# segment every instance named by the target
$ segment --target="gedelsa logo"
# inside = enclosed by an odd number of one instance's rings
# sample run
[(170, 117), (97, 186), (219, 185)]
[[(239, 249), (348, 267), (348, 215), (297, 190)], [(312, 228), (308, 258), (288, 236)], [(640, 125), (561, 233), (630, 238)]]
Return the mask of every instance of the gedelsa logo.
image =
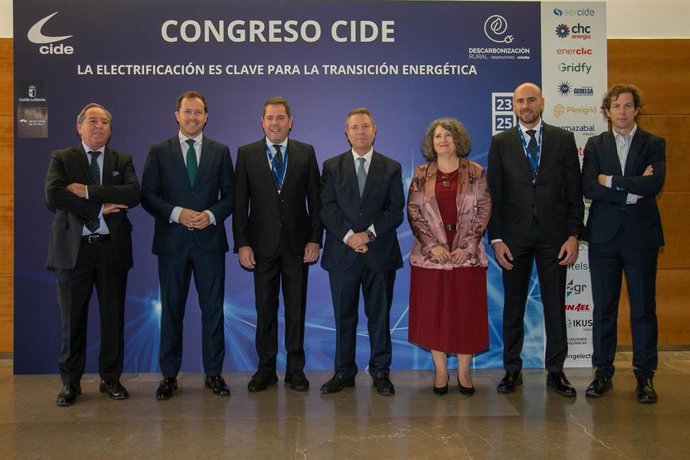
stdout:
[(29, 30), (27, 34), (27, 37), (30, 42), (40, 45), (39, 50), (40, 53), (46, 55), (70, 55), (74, 53), (74, 47), (62, 43), (54, 44), (73, 37), (73, 35), (57, 36), (48, 36), (43, 33), (43, 28), (48, 21), (59, 13), (58, 12), (54, 12), (34, 24)]

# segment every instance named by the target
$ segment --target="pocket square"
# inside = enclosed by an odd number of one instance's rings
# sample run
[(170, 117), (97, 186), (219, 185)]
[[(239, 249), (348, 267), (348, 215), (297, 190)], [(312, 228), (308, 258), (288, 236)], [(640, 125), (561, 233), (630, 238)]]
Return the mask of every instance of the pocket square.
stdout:
[(113, 171), (112, 174), (113, 177), (118, 176), (120, 174), (119, 171)]

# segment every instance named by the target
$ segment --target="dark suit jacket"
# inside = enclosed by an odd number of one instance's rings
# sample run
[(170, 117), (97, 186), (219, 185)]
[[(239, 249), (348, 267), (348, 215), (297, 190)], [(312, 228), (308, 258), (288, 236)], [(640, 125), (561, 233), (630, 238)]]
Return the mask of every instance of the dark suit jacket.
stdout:
[(287, 148), (287, 167), (280, 195), (277, 191), (265, 148), (265, 139), (238, 148), (235, 181), (235, 208), (233, 220), (234, 249), (249, 245), (258, 256), (271, 257), (277, 252), (281, 241), (281, 233), (285, 234), (288, 251), (294, 256), (302, 254), (308, 241), (322, 245), (322, 226), (318, 216), (319, 182), (319, 170), (313, 146), (289, 138)]
[[(102, 185), (90, 185), (92, 181), (87, 156), (81, 144), (73, 147), (56, 151), (52, 153), (45, 181), (45, 198), (47, 206), (55, 215), (52, 224), (47, 263), (48, 269), (73, 269), (76, 263), (85, 222), (97, 218), (104, 203), (126, 204), (130, 209), (139, 203), (139, 186), (131, 156), (119, 153), (106, 147), (103, 159)], [(128, 269), (132, 267), (131, 224), (127, 216), (127, 209), (105, 215), (104, 220), (110, 231), (112, 243), (119, 248), (117, 261), (121, 268)], [(88, 184), (89, 200), (79, 197), (65, 188), (72, 183)]]
[[(200, 159), (195, 184), (190, 185), (178, 135), (150, 148), (142, 179), (142, 206), (156, 218), (152, 252), (158, 254), (176, 252), (182, 243), (191, 239), (198, 245), (201, 250), (212, 252), (219, 251), (225, 252), (229, 250), (224, 222), (233, 210), (233, 187), (234, 175), (232, 161), (227, 146), (203, 136)], [(201, 211), (209, 210), (215, 215), (216, 225), (212, 224), (201, 230), (190, 231), (182, 225), (169, 220), (175, 206)]]
[[(326, 230), (326, 239), (321, 264), (324, 269), (331, 271), (343, 271), (348, 269), (358, 257), (363, 257), (368, 268), (376, 272), (395, 270), (402, 267), (402, 258), (396, 232), (397, 227), (402, 223), (405, 202), (401, 174), (401, 164), (375, 151), (374, 150), (363, 194), (360, 198), (352, 152), (348, 151), (324, 162), (322, 175), (321, 188), (320, 216)], [(362, 255), (356, 253), (344, 243), (343, 239), (349, 230), (360, 232), (366, 230), (373, 223), (377, 238), (368, 245), (368, 252)]]
[(490, 240), (501, 239), (509, 246), (526, 242), (535, 211), (547, 243), (556, 246), (563, 244), (568, 237), (582, 234), (584, 207), (582, 196), (580, 167), (573, 133), (545, 123), (542, 141), (541, 157), (536, 181), (533, 183), (529, 164), (516, 127), (493, 136), (488, 159), (488, 180), (492, 198), (492, 213), (488, 228)]
[[(623, 239), (623, 244), (635, 247), (658, 247), (664, 244), (662, 225), (655, 197), (662, 189), (665, 177), (665, 140), (642, 130), (638, 126), (630, 146), (625, 167), (625, 175), (622, 175), (615, 139), (612, 132), (608, 131), (589, 139), (585, 148), (583, 168), (583, 188), (585, 197), (592, 200), (585, 232), (584, 239), (592, 243), (607, 244), (617, 235)], [(612, 175), (612, 187), (608, 188), (598, 183), (598, 174)], [(643, 196), (633, 205), (626, 205), (627, 193)], [(653, 165), (653, 175), (645, 177), (641, 176), (648, 165)]]

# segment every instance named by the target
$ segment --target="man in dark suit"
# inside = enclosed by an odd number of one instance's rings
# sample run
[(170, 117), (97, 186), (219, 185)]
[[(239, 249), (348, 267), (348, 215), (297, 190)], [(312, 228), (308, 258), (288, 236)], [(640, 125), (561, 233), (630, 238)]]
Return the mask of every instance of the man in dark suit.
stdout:
[(139, 185), (131, 157), (106, 147), (111, 133), (112, 115), (100, 104), (90, 103), (83, 108), (77, 118), (77, 128), (82, 144), (53, 152), (45, 180), (45, 197), (48, 208), (55, 214), (51, 229), (47, 267), (56, 273), (62, 336), (59, 366), (63, 387), (56, 400), (57, 406), (71, 406), (81, 392), (80, 380), (85, 369), (88, 307), (94, 285), (99, 301), (101, 340), (99, 360), (100, 391), (116, 401), (128, 398), (128, 392), (119, 380), (123, 370), (124, 346), (124, 320), (127, 274), (132, 265), (131, 224), (127, 217), (127, 209), (136, 206), (139, 201)]
[(612, 129), (589, 139), (585, 148), (583, 168), (583, 188), (585, 196), (592, 200), (584, 237), (589, 243), (589, 256), (594, 307), (593, 314), (593, 364), (596, 369), (595, 378), (586, 391), (587, 396), (600, 397), (612, 387), (617, 339), (617, 317), (623, 271), (627, 280), (630, 303), (634, 373), (637, 379), (637, 396), (640, 403), (656, 403), (657, 397), (652, 381), (657, 364), (657, 325), (655, 293), (658, 250), (665, 243), (656, 197), (661, 192), (665, 177), (665, 139), (646, 132), (637, 126), (635, 121), (641, 107), (639, 90), (634, 85), (614, 85), (603, 98), (602, 110), (611, 123)]
[(334, 308), (336, 332), (335, 375), (321, 387), (321, 393), (334, 393), (355, 385), (355, 377), (358, 370), (355, 358), (359, 296), (360, 288), (363, 292), (371, 352), (368, 369), (378, 394), (393, 395), (396, 391), (389, 377), (392, 351), (390, 331), (390, 314), (396, 270), (403, 266), (396, 230), (403, 220), (404, 197), (400, 164), (374, 150), (373, 145), (377, 129), (369, 109), (360, 108), (351, 110), (347, 117), (345, 133), (352, 149), (324, 162), (321, 189), (320, 216), (326, 230), (326, 238), (321, 267), (328, 271)]
[(248, 391), (258, 392), (277, 382), (276, 359), (278, 348), (277, 318), (279, 289), (282, 282), (285, 313), (286, 385), (297, 391), (308, 391), (309, 383), (303, 371), (305, 365), (304, 336), (307, 288), (309, 265), (318, 259), (322, 236), (322, 227), (318, 215), (319, 171), (313, 146), (288, 138), (293, 120), (287, 100), (281, 97), (274, 97), (264, 103), (261, 123), (265, 137), (259, 141), (238, 148), (235, 181), (235, 211), (233, 219), (233, 233), (240, 264), (245, 268), (254, 272), (255, 304), (257, 313), (255, 346), (259, 357), (258, 369), (248, 384)]
[(545, 366), (548, 372), (547, 385), (563, 396), (570, 397), (577, 395), (562, 370), (567, 354), (567, 339), (565, 317), (565, 293), (567, 266), (576, 261), (578, 253), (578, 238), (581, 233), (584, 208), (581, 190), (580, 169), (574, 135), (567, 131), (544, 123), (541, 117), (544, 101), (540, 88), (532, 83), (523, 83), (516, 88), (513, 98), (514, 110), (519, 121), (519, 126), (495, 135), (490, 146), (488, 164), (488, 180), (491, 191), (493, 207), (488, 230), (495, 257), (502, 269), (504, 293), (503, 328), (504, 353), (503, 358), (506, 374), (497, 387), (498, 392), (511, 393), (522, 383), (522, 360), (520, 356), (524, 339), (524, 314), (533, 263), (536, 262), (543, 307), (546, 337)]
[(233, 167), (228, 147), (203, 135), (203, 130), (208, 119), (208, 110), (205, 98), (195, 91), (184, 92), (178, 99), (175, 116), (179, 126), (179, 134), (150, 148), (142, 180), (142, 206), (156, 218), (152, 252), (157, 255), (161, 297), (161, 329), (159, 361), (163, 377), (155, 394), (158, 400), (170, 399), (177, 388), (177, 375), (180, 369), (182, 357), (183, 321), (191, 276), (193, 275), (198, 294), (202, 325), (202, 355), (206, 386), (219, 396), (230, 396), (230, 391), (221, 374), (224, 356), (224, 312), (225, 253), (229, 250), (224, 222), (233, 210)]

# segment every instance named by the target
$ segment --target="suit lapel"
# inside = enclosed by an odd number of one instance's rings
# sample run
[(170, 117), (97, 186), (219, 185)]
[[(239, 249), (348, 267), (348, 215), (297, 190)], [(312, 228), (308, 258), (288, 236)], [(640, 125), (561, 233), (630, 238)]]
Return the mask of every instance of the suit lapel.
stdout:
[[(354, 163), (352, 151), (350, 150), (342, 155), (341, 160), (342, 161), (341, 166), (344, 173), (345, 183), (349, 189), (350, 193), (354, 198), (354, 202), (357, 208), (360, 206), (362, 199), (359, 192), (358, 183)], [(369, 177), (367, 177), (367, 182), (369, 182)], [(366, 182), (365, 184), (365, 192), (366, 190)]]
[[(183, 179), (181, 177), (180, 180), (189, 185), (191, 190), (193, 188), (193, 184), (189, 184), (189, 179), (188, 176), (184, 156), (187, 152), (183, 153), (178, 135), (170, 139), (170, 152), (172, 152), (172, 164), (174, 164), (176, 169), (181, 172)], [(203, 151), (205, 143), (202, 141), (202, 159), (203, 157)], [(197, 182), (199, 175), (199, 171), (197, 171)]]
[(526, 155), (519, 133), (518, 134), (519, 127), (515, 127), (513, 132), (512, 141), (513, 146), (508, 150), (516, 152), (517, 156), (516, 161), (518, 167), (524, 176), (528, 178), (531, 182), (532, 178), (532, 175), (529, 162)]
[(102, 184), (107, 185), (112, 183), (113, 175), (114, 170), (115, 172), (115, 156), (110, 149), (106, 146), (104, 153), (103, 163), (102, 180)]
[(288, 137), (287, 150), (288, 157), (287, 160), (287, 167), (285, 175), (283, 179), (282, 189), (284, 190), (288, 188), (291, 183), (291, 179), (294, 174), (294, 165), (298, 155), (300, 154), (299, 150), (294, 142), (292, 142)]
[(620, 165), (620, 160), (618, 155), (618, 151), (615, 138), (612, 131), (607, 131), (605, 138), (604, 155), (606, 156), (605, 161), (613, 166), (612, 171), (618, 174), (613, 175), (624, 175)]
[(87, 184), (92, 184), (89, 162), (88, 157), (82, 145), (78, 146), (80, 147), (75, 148), (76, 156), (76, 160), (78, 164), (84, 178), (85, 178), (84, 182)]
[(647, 133), (643, 131), (638, 127), (636, 132), (633, 138), (632, 138), (625, 164), (625, 176), (633, 175), (634, 167), (636, 160), (642, 149), (642, 147), (647, 137)]

